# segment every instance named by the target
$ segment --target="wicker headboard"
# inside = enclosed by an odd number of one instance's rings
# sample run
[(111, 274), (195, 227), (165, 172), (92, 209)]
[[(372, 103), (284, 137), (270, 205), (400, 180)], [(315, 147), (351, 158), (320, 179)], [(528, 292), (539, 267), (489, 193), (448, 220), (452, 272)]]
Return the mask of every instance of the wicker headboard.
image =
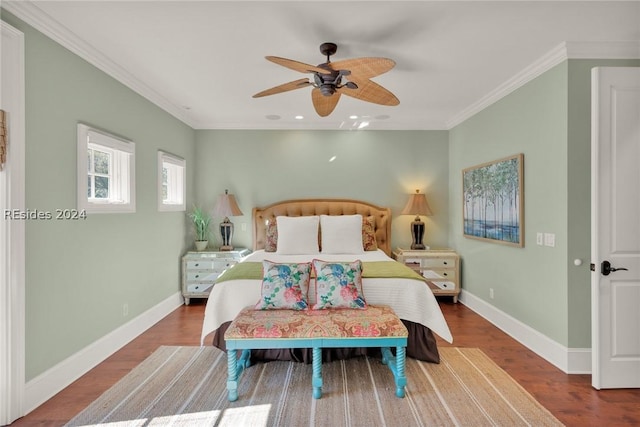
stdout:
[(375, 234), (378, 247), (391, 257), (391, 212), (390, 208), (379, 207), (362, 201), (345, 199), (301, 199), (283, 201), (272, 204), (265, 207), (253, 208), (253, 250), (264, 249), (266, 234), (266, 220), (274, 220), (278, 216), (300, 216), (323, 215), (348, 215), (359, 214), (364, 217), (372, 215), (375, 219)]

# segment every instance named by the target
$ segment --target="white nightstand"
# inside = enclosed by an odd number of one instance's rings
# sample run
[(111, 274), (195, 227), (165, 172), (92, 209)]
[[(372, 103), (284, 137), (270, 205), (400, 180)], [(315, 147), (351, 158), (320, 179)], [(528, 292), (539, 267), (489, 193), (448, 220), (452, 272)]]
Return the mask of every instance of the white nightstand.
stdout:
[(460, 257), (456, 252), (450, 249), (416, 250), (397, 248), (393, 253), (393, 257), (398, 261), (403, 263), (416, 271), (431, 282), (430, 286), (435, 296), (452, 296), (455, 304), (460, 293)]
[(182, 293), (187, 306), (190, 302), (190, 298), (207, 298), (218, 277), (224, 270), (237, 263), (244, 257), (248, 255), (251, 251), (244, 248), (239, 248), (231, 251), (190, 251), (182, 257)]

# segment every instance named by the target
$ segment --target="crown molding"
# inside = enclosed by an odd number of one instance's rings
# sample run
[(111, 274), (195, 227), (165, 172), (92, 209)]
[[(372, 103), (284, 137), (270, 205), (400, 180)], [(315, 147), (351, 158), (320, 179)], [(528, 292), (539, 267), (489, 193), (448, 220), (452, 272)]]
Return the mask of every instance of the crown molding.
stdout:
[(3, 8), (34, 28), (72, 52), (115, 79), (187, 125), (194, 127), (194, 120), (181, 107), (174, 104), (149, 86), (83, 40), (53, 19), (30, 1), (6, 1), (1, 4)]
[(564, 61), (570, 59), (640, 59), (640, 41), (608, 41), (606, 42), (563, 42), (520, 72), (499, 86), (494, 90), (476, 102), (472, 104), (454, 116), (451, 120), (447, 121), (447, 129), (453, 128), (524, 85)]

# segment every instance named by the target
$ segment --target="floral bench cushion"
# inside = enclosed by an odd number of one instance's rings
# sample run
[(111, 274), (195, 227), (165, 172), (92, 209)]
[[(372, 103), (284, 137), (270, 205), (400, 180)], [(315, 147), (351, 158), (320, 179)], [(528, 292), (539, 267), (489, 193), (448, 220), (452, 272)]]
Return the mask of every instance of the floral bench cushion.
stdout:
[(225, 334), (225, 339), (231, 340), (244, 339), (257, 339), (334, 338), (365, 338), (408, 337), (408, 330), (390, 307), (378, 305), (373, 306), (369, 305), (366, 309), (338, 309), (316, 310), (257, 310), (252, 306), (244, 308), (230, 325)]

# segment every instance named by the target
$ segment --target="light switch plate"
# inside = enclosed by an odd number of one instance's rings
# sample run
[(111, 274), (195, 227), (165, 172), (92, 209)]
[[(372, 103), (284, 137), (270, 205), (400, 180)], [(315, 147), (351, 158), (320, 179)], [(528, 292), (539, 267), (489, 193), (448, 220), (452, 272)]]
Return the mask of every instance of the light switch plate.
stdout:
[(545, 246), (554, 247), (555, 245), (555, 234), (553, 233), (544, 233), (544, 244)]
[(539, 232), (538, 232), (536, 236), (536, 244), (542, 246), (543, 244), (543, 233)]

